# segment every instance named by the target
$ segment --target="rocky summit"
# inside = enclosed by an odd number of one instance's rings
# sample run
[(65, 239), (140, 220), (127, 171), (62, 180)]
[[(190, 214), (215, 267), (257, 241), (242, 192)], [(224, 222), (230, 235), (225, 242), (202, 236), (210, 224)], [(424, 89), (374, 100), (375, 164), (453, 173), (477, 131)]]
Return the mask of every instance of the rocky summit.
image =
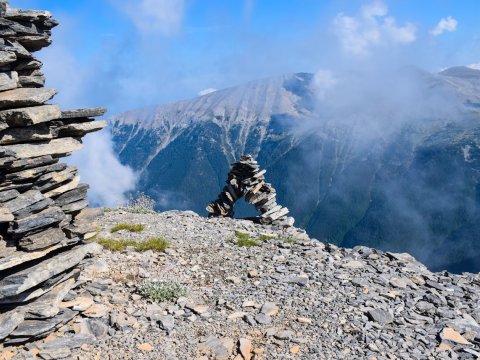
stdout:
[[(96, 240), (106, 246), (105, 250), (83, 264), (79, 287), (69, 290), (60, 307), (68, 312), (76, 311), (81, 315), (63, 326), (44, 340), (35, 342), (23, 347), (5, 347), (3, 351), (16, 359), (31, 358), (36, 354), (45, 359), (236, 359), (477, 359), (480, 355), (480, 274), (432, 273), (408, 254), (388, 253), (365, 247), (346, 249), (309, 238), (303, 230), (293, 227), (283, 229), (242, 220), (218, 217), (206, 218), (189, 211), (140, 214), (118, 209), (107, 212), (100, 220)], [(153, 238), (164, 238), (170, 245), (166, 250), (157, 252), (144, 246)], [(153, 284), (168, 284), (169, 293), (156, 292), (164, 299), (153, 300), (145, 289), (154, 289)], [(124, 244), (123, 250), (112, 244)]]
[[(81, 183), (77, 168), (60, 162), (60, 158), (82, 148), (81, 138), (89, 132), (100, 130), (107, 124), (103, 121), (94, 121), (93, 117), (105, 114), (106, 109), (82, 109), (62, 111), (58, 105), (47, 103), (57, 92), (43, 87), (45, 79), (41, 69), (42, 63), (33, 57), (32, 53), (50, 44), (51, 29), (58, 24), (47, 11), (13, 9), (0, 0), (0, 343), (7, 344), (25, 343), (45, 337), (58, 327), (74, 318), (79, 312), (58, 306), (70, 290), (78, 284), (79, 270), (77, 266), (82, 260), (99, 250), (99, 244), (85, 244), (84, 240), (94, 235), (96, 227), (92, 221), (99, 212), (94, 209), (88, 209), (87, 193), (88, 185)], [(11, 358), (7, 354), (0, 359)]]

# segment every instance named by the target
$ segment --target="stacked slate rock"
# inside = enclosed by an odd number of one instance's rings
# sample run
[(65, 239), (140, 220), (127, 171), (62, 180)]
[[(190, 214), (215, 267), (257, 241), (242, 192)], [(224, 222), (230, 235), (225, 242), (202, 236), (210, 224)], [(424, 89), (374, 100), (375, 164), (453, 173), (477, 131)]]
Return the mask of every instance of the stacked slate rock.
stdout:
[(59, 326), (69, 321), (76, 315), (75, 311), (60, 307), (60, 302), (76, 284), (79, 273), (78, 265), (84, 258), (98, 250), (98, 245), (82, 243), (97, 230), (92, 220), (97, 216), (95, 209), (86, 209), (88, 203), (86, 199), (88, 185), (81, 184), (77, 168), (60, 163), (59, 159), (82, 147), (81, 137), (89, 132), (99, 130), (105, 126), (105, 122), (95, 122), (91, 117), (104, 114), (105, 109), (85, 109), (69, 111), (61, 111), (58, 105), (46, 105), (48, 101), (56, 94), (56, 90), (43, 88), (45, 79), (41, 69), (42, 63), (33, 57), (32, 53), (50, 44), (51, 28), (58, 25), (49, 12), (43, 11), (12, 9), (5, 2), (0, 2), (0, 343), (11, 344), (26, 342), (45, 336)]
[(212, 216), (233, 217), (234, 213), (234, 203), (239, 199), (244, 197), (246, 202), (253, 205), (262, 214), (256, 219), (263, 224), (270, 224), (282, 226), (292, 226), (294, 222), (293, 217), (286, 217), (290, 210), (276, 203), (276, 191), (270, 183), (266, 183), (264, 176), (267, 170), (261, 170), (258, 164), (251, 155), (243, 155), (240, 160), (232, 164), (225, 187), (216, 200), (208, 205), (206, 209)]

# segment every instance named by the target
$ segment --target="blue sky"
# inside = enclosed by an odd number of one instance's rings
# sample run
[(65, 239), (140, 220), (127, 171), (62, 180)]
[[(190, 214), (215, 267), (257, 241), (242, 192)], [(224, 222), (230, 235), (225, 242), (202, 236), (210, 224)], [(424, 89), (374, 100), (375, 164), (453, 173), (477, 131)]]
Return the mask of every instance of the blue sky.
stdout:
[(345, 68), (375, 64), (414, 65), (433, 71), (449, 66), (480, 62), (480, 2), (473, 0), (456, 1), (438, 0), (356, 1), (336, 0), (164, 0), (10, 0), (13, 7), (47, 9), (61, 22), (53, 34), (54, 45), (36, 54), (44, 61), (48, 85), (61, 91), (56, 100), (65, 107), (92, 106), (105, 106), (113, 113), (149, 105), (160, 104), (193, 97), (206, 88), (220, 89), (250, 80), (286, 73), (304, 71), (315, 72), (340, 66)]

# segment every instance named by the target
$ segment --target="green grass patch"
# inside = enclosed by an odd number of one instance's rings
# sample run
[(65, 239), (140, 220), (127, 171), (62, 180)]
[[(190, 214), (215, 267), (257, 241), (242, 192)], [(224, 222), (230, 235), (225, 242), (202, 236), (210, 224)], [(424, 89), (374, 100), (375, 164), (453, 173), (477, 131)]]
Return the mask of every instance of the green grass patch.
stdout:
[(99, 238), (101, 239), (96, 238), (95, 241), (101, 245), (106, 249), (113, 251), (121, 251), (125, 250), (127, 246), (136, 246), (138, 242), (131, 240), (121, 240), (117, 239)]
[(131, 232), (140, 232), (144, 230), (145, 228), (146, 227), (142, 224), (131, 224), (123, 223), (113, 226), (110, 231), (112, 233), (117, 232), (121, 230), (127, 230)]
[(134, 248), (138, 251), (143, 251), (152, 250), (156, 252), (162, 252), (166, 250), (166, 249), (170, 247), (170, 243), (166, 240), (164, 238), (158, 237), (156, 238), (151, 238), (143, 242), (137, 243), (137, 246)]
[(296, 243), (296, 239), (293, 237), (287, 237), (289, 238), (284, 238), (283, 241), (291, 245), (295, 244)]
[(244, 233), (239, 231), (235, 231), (236, 243), (237, 246), (244, 246), (248, 247), (255, 246), (259, 246), (260, 244), (254, 239), (252, 239), (248, 233)]
[(150, 300), (158, 302), (175, 300), (182, 296), (186, 296), (188, 293), (187, 288), (175, 281), (169, 280), (157, 280), (155, 281), (148, 281), (141, 284), (137, 287), (137, 292), (142, 296)]
[(133, 240), (111, 239), (106, 238), (94, 239), (94, 240), (106, 249), (113, 251), (123, 251), (129, 246), (133, 247), (137, 251), (141, 252), (145, 251), (150, 250), (157, 252), (162, 252), (166, 250), (170, 245), (167, 240), (163, 238), (157, 237), (159, 238), (151, 238), (147, 240), (142, 242), (138, 242)]
[(275, 235), (272, 235), (262, 234), (257, 238), (261, 241), (273, 240), (277, 238)]

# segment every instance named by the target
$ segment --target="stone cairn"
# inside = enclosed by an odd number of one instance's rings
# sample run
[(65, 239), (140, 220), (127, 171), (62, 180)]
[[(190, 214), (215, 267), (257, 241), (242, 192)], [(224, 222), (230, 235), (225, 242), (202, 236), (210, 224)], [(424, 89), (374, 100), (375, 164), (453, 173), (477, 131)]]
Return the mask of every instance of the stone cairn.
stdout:
[(225, 187), (216, 200), (208, 205), (206, 209), (212, 216), (233, 217), (234, 213), (234, 203), (239, 199), (244, 197), (246, 202), (253, 205), (262, 214), (256, 219), (263, 224), (270, 224), (282, 226), (292, 226), (294, 222), (294, 218), (285, 216), (289, 213), (289, 209), (276, 203), (276, 191), (270, 183), (266, 183), (264, 175), (267, 170), (261, 170), (257, 162), (249, 155), (243, 155), (240, 160), (232, 164)]
[(81, 137), (90, 132), (100, 130), (107, 124), (103, 121), (93, 121), (92, 117), (105, 114), (105, 109), (86, 109), (61, 111), (58, 105), (45, 104), (57, 93), (52, 89), (43, 88), (45, 79), (41, 69), (42, 63), (33, 57), (31, 53), (50, 45), (51, 29), (58, 24), (47, 11), (25, 10), (14, 9), (0, 0), (0, 343), (9, 344), (24, 343), (43, 337), (73, 318), (78, 312), (67, 308), (62, 308), (60, 303), (71, 289), (78, 285), (79, 263), (89, 255), (98, 251), (98, 244), (83, 241), (95, 234), (96, 228), (92, 221), (98, 214), (97, 209), (86, 209), (88, 203), (86, 199), (88, 185), (80, 183), (77, 168), (59, 162), (60, 157), (66, 156), (82, 147)]

